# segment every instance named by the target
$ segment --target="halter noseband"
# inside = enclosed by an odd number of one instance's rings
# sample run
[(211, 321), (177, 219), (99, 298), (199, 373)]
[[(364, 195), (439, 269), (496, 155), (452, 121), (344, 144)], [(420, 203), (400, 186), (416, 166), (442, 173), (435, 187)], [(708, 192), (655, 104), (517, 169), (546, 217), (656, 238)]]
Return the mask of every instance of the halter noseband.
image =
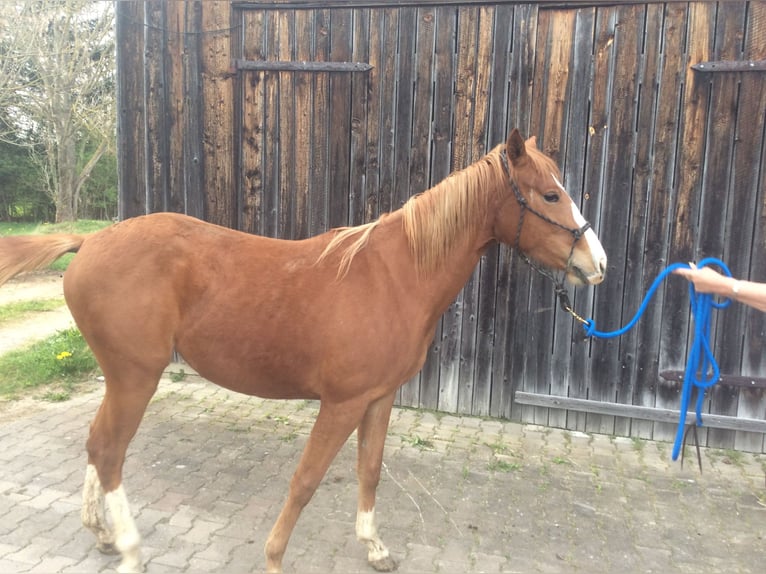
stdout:
[[(513, 247), (524, 262), (537, 272), (553, 282), (555, 293), (559, 300), (561, 308), (584, 325), (588, 321), (576, 313), (573, 309), (563, 279), (570, 268), (575, 247), (579, 240), (592, 225), (588, 222), (578, 228), (570, 228), (554, 220), (531, 207), (526, 199), (521, 193), (515, 181), (512, 176), (505, 149), (500, 152), (501, 162), (508, 176), (508, 182), (520, 207), (519, 221)], [(547, 223), (566, 231), (573, 235), (573, 240), (566, 266), (560, 277), (551, 270), (538, 264), (527, 256), (520, 247), (520, 238), (525, 215), (527, 210)]]

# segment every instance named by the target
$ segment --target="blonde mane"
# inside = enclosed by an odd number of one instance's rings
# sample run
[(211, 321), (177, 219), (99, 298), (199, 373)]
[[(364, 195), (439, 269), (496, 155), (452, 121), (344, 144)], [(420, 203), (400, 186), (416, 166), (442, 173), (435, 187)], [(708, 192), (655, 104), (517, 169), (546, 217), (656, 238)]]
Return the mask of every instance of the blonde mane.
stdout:
[[(483, 158), (464, 169), (453, 173), (434, 187), (409, 199), (402, 208), (404, 231), (415, 259), (418, 272), (431, 273), (441, 267), (452, 249), (460, 238), (473, 233), (481, 223), (481, 214), (486, 213), (488, 197), (487, 190), (495, 188), (499, 181), (505, 181), (506, 177), (499, 153), (503, 146), (499, 145)], [(319, 258), (318, 263), (350, 239), (357, 237), (343, 252), (338, 271), (339, 280), (346, 275), (354, 258), (366, 245), (373, 231), (389, 214), (385, 214), (376, 221), (355, 227), (339, 228)]]

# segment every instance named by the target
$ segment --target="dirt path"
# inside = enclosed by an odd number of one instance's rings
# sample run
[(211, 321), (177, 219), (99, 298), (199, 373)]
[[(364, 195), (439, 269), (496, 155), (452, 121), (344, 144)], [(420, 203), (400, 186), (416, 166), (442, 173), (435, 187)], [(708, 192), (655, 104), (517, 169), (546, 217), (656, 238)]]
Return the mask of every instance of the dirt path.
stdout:
[[(11, 321), (0, 325), (0, 355), (7, 352), (45, 338), (58, 331), (71, 326), (73, 322), (67, 307), (63, 305), (58, 309), (33, 314), (22, 319)], [(62, 277), (59, 272), (42, 272), (25, 274), (12, 280), (0, 287), (0, 305), (27, 300), (42, 299), (63, 298)]]

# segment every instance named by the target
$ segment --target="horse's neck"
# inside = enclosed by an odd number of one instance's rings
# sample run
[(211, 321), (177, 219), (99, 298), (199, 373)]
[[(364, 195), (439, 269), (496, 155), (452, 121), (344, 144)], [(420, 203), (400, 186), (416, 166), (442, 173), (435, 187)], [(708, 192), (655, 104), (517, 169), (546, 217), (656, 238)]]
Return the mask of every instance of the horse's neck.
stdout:
[[(492, 218), (487, 214), (481, 214), (481, 224), (468, 231), (454, 243), (444, 259), (436, 269), (432, 270), (417, 269), (415, 258), (405, 236), (403, 222), (403, 214), (400, 210), (391, 214), (383, 224), (386, 231), (380, 235), (396, 235), (398, 240), (389, 244), (393, 246), (396, 242), (399, 256), (393, 255), (388, 261), (392, 268), (391, 273), (404, 276), (408, 296), (417, 299), (429, 315), (433, 315), (433, 320), (438, 319), (453, 301), (471, 276), (488, 244), (493, 240), (491, 224)], [(496, 208), (494, 202), (487, 201), (487, 210)], [(405, 248), (406, 257), (401, 256)]]

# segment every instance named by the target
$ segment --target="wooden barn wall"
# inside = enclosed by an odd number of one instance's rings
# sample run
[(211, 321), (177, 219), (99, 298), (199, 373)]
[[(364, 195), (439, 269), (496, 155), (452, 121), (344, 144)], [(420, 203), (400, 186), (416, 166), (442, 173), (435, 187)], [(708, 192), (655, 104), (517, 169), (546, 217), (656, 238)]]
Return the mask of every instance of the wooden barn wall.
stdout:
[[(766, 2), (567, 3), (465, 2), (248, 2), (150, 0), (118, 3), (120, 190), (121, 218), (162, 210), (181, 211), (248, 232), (297, 239), (335, 227), (369, 222), (478, 158), (517, 126), (560, 163), (566, 187), (599, 234), (610, 258), (608, 278), (601, 286), (573, 290), (574, 308), (606, 330), (621, 326), (633, 315), (651, 282), (668, 263), (722, 257), (737, 276), (766, 281), (766, 75), (762, 72), (698, 73), (690, 65), (712, 60), (766, 60)], [(635, 329), (619, 339), (572, 342), (580, 327), (556, 307), (551, 283), (533, 273), (506, 247), (491, 247), (440, 325), (422, 373), (400, 390), (399, 404), (456, 412), (503, 417), (544, 425), (657, 439), (672, 439), (675, 425), (522, 405), (514, 402), (514, 390), (677, 410), (680, 387), (658, 376), (664, 370), (683, 370), (690, 331), (686, 283), (670, 278)], [(717, 314), (714, 330), (715, 352), (725, 373), (766, 377), (765, 315), (737, 305)], [(710, 413), (766, 419), (766, 391), (717, 385), (705, 406)], [(703, 429), (703, 441), (712, 446), (764, 451), (762, 434)], [(362, 71), (287, 71), (284, 66), (342, 62), (369, 65)]]

